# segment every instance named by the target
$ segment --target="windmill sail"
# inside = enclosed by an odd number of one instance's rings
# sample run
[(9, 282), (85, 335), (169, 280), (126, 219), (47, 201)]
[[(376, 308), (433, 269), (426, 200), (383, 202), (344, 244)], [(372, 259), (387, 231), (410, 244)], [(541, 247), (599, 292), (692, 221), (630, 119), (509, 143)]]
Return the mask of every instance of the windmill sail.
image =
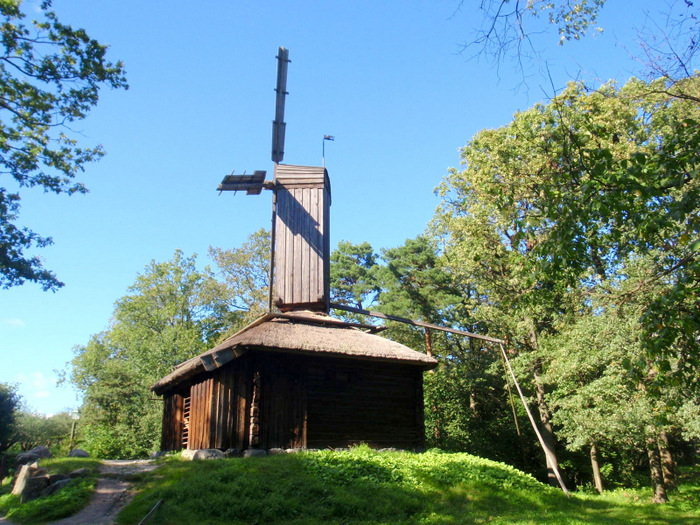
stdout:
[(275, 120), (273, 121), (272, 144), (272, 161), (277, 164), (281, 163), (284, 157), (285, 130), (286, 126), (284, 119), (285, 98), (287, 94), (286, 87), (288, 63), (291, 61), (288, 59), (289, 51), (283, 47), (280, 47), (277, 56), (278, 62), (276, 92), (276, 105)]

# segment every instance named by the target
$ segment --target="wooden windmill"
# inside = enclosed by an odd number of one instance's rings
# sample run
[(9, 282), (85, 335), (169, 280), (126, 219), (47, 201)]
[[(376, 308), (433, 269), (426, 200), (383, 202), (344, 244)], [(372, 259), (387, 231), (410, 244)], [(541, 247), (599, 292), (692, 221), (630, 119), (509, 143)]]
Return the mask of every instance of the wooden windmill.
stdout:
[(272, 160), (275, 164), (273, 181), (265, 180), (266, 171), (257, 170), (251, 175), (227, 175), (218, 187), (219, 191), (245, 191), (249, 195), (259, 195), (263, 189), (273, 190), (273, 205), (270, 309), (275, 306), (284, 312), (303, 309), (328, 313), (330, 306), (330, 265), (329, 209), (331, 202), (330, 182), (325, 167), (289, 165), (281, 164), (284, 156), (285, 128), (284, 115), (289, 54), (287, 49), (280, 46), (277, 57), (276, 110), (272, 130)]
[(330, 247), (329, 236), (330, 182), (325, 167), (282, 165), (286, 125), (284, 121), (288, 51), (280, 46), (277, 57), (276, 111), (272, 135), (273, 180), (268, 181), (264, 169), (249, 175), (227, 175), (218, 187), (218, 191), (241, 191), (258, 196), (264, 188), (273, 192), (270, 311), (274, 305), (282, 312), (266, 314), (211, 349), (178, 365), (150, 389), (164, 400), (162, 450), (209, 448), (336, 448), (364, 442), (378, 447), (422, 448), (425, 439), (422, 373), (438, 365), (434, 358), (374, 334), (378, 327), (333, 319), (328, 314), (330, 309), (344, 310), (497, 343), (529, 419), (564, 491), (567, 492), (555, 462), (544, 442), (513, 371), (501, 339), (338, 304), (330, 303)]

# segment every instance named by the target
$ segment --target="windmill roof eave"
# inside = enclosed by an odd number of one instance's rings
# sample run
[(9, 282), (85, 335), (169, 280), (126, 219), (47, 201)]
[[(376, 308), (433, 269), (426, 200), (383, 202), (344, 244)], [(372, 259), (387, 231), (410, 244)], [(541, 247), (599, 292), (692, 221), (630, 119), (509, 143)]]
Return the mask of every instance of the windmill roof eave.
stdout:
[(249, 350), (259, 350), (280, 353), (334, 357), (361, 360), (391, 362), (420, 367), (427, 370), (438, 365), (434, 358), (413, 350), (401, 344), (363, 330), (373, 327), (344, 322), (322, 314), (307, 312), (294, 312), (283, 314), (266, 314), (212, 349), (180, 364), (175, 370), (152, 386), (151, 390), (160, 395), (200, 373), (214, 370), (239, 357)]

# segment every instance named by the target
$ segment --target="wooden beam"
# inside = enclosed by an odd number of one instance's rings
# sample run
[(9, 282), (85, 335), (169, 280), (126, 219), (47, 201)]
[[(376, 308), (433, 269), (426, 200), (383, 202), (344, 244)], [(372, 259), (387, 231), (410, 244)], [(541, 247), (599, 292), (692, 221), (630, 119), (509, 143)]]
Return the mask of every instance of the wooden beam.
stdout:
[(291, 61), (288, 59), (289, 51), (283, 47), (279, 47), (277, 56), (278, 62), (276, 90), (276, 104), (275, 119), (273, 122), (272, 147), (272, 159), (275, 164), (281, 163), (284, 157), (284, 152), (285, 132), (286, 126), (284, 119), (285, 97), (287, 93), (286, 88), (288, 63)]
[(343, 305), (331, 302), (330, 307), (333, 309), (337, 309), (346, 311), (390, 320), (421, 327), (438, 330), (464, 336), (501, 344), (505, 344), (505, 341), (500, 339), (473, 333), (461, 330), (445, 327), (434, 324), (386, 314), (380, 312), (364, 310), (362, 309)]

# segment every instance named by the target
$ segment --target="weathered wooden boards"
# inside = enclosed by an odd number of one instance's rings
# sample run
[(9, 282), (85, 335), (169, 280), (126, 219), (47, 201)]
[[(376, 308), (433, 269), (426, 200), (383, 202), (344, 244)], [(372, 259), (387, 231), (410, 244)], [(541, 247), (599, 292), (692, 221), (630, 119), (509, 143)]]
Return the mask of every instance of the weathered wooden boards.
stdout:
[(275, 246), (275, 305), (282, 311), (300, 308), (328, 312), (330, 291), (330, 212), (331, 196), (329, 179), (325, 168), (287, 165), (276, 165), (275, 170), (276, 195)]
[[(250, 351), (238, 359), (212, 372), (204, 373), (165, 396), (165, 404), (162, 448), (166, 450), (210, 448), (308, 448), (345, 447), (364, 442), (376, 447), (416, 448), (424, 446), (422, 368), (403, 364), (379, 363), (302, 355), (290, 355)], [(182, 442), (183, 416), (182, 405), (188, 396), (193, 404), (189, 421), (189, 439), (184, 448)]]

